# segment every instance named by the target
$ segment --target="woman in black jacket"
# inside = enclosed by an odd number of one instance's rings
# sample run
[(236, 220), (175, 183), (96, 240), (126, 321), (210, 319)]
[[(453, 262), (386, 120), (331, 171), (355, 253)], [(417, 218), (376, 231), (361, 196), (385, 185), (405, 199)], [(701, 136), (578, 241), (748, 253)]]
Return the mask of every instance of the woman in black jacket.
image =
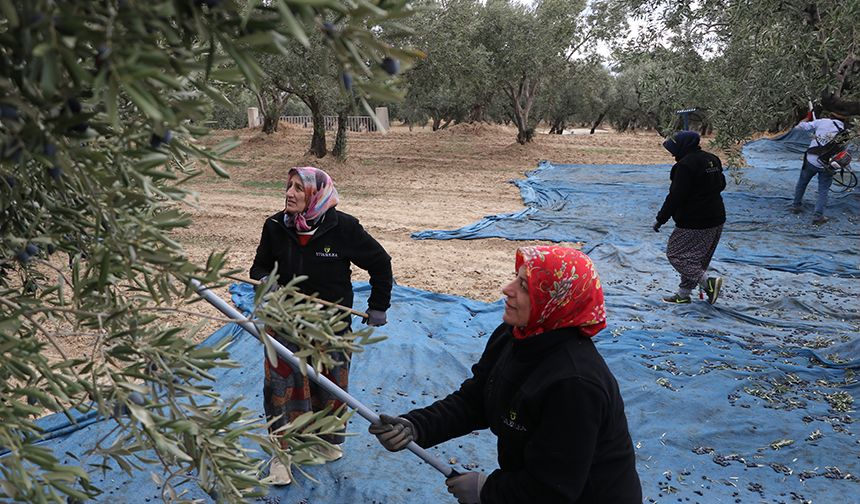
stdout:
[(470, 472), (449, 477), (445, 484), (460, 503), (587, 503), (642, 504), (641, 486), (635, 467), (635, 457), (618, 384), (590, 339), (606, 326), (602, 285), (590, 259), (580, 251), (557, 246), (518, 248), (516, 259), (516, 278), (504, 287), (505, 307), (502, 324), (494, 331), (478, 363), (472, 367), (473, 376), (462, 383), (459, 390), (425, 408), (414, 410), (399, 417), (380, 415), (380, 422), (368, 428), (389, 451), (404, 449), (411, 440), (426, 448), (487, 427), (498, 437), (498, 469), (490, 473)]
[[(368, 302), (368, 325), (380, 326), (386, 323), (386, 311), (389, 307), (393, 280), (390, 257), (379, 243), (365, 231), (356, 218), (335, 209), (338, 202), (338, 194), (329, 175), (322, 170), (311, 167), (296, 167), (289, 171), (284, 210), (266, 219), (250, 274), (251, 278), (259, 280), (277, 272), (279, 285), (284, 285), (297, 276), (308, 276), (297, 285), (301, 292), (352, 308), (351, 264), (367, 270), (370, 276), (371, 292)], [(265, 375), (264, 386), (264, 406), (268, 420), (276, 419), (269, 428), (273, 432), (308, 411), (319, 411), (327, 407), (338, 408), (341, 403), (301, 373), (294, 370), (282, 359), (273, 367), (264, 356)], [(333, 356), (342, 363), (321, 373), (343, 389), (347, 390), (349, 363), (345, 356)], [(275, 484), (290, 484), (291, 478), (288, 470), (276, 456), (270, 467), (271, 481)], [(337, 446), (327, 457), (332, 460), (342, 457), (342, 450)], [(343, 441), (343, 436), (331, 436), (326, 441), (339, 446)], [(291, 349), (296, 348), (267, 328), (267, 332)]]
[(721, 193), (727, 186), (719, 157), (700, 148), (700, 135), (692, 131), (680, 131), (664, 140), (663, 147), (672, 154), (676, 162), (671, 168), (670, 177), (671, 183), (669, 191), (652, 227), (656, 233), (671, 217), (675, 223), (675, 228), (668, 240), (666, 253), (669, 261), (681, 277), (678, 292), (662, 299), (672, 304), (686, 304), (691, 302), (690, 293), (697, 285), (706, 294), (709, 304), (714, 304), (719, 296), (723, 281), (721, 277), (706, 275), (709, 265), (720, 239), (726, 215)]

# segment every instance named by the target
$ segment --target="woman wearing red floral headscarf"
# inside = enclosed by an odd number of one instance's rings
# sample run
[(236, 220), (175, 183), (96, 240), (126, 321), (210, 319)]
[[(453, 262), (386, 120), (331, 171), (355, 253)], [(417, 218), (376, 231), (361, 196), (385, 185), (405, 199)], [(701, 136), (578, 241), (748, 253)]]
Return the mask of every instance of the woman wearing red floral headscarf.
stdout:
[[(325, 171), (312, 167), (297, 167), (289, 170), (283, 210), (267, 218), (249, 275), (256, 280), (263, 279), (277, 269), (279, 285), (285, 285), (297, 276), (307, 276), (298, 286), (299, 291), (352, 308), (353, 302), (351, 265), (355, 265), (369, 272), (371, 291), (368, 301), (368, 325), (379, 326), (386, 324), (386, 311), (389, 307), (393, 280), (390, 255), (361, 225), (357, 219), (336, 209), (339, 199), (331, 177)], [(272, 433), (308, 411), (320, 411), (327, 407), (336, 408), (342, 404), (332, 395), (279, 359), (275, 367), (264, 357), (265, 376), (263, 390), (265, 410)], [(321, 373), (345, 391), (348, 387), (349, 361), (342, 355), (332, 355), (341, 363)], [(272, 461), (269, 473), (272, 484), (283, 485), (292, 482), (289, 471), (276, 456)], [(339, 446), (344, 436), (337, 435), (324, 438), (336, 446), (325, 454), (331, 460), (340, 458), (343, 453)], [(281, 340), (289, 348), (296, 350), (289, 342)], [(281, 337), (266, 329), (276, 340)]]
[(635, 457), (618, 384), (590, 339), (606, 326), (604, 298), (600, 280), (590, 259), (581, 251), (555, 246), (518, 248), (516, 259), (516, 278), (504, 287), (505, 305), (502, 324), (493, 333), (480, 360), (472, 368), (473, 376), (462, 383), (459, 390), (425, 408), (414, 410), (399, 417), (384, 415), (369, 429), (389, 451), (400, 451), (412, 440), (425, 449), (479, 429), (489, 428), (498, 438), (498, 469), (490, 473), (470, 472), (449, 477), (445, 484), (460, 503), (586, 503), (641, 504), (641, 486), (635, 467)]

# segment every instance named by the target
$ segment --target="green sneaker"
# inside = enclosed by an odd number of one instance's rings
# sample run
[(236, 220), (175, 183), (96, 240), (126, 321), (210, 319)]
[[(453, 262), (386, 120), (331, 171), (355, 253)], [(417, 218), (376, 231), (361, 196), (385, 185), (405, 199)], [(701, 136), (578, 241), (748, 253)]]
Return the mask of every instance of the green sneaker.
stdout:
[(708, 303), (712, 305), (715, 303), (719, 296), (723, 281), (721, 277), (709, 277), (706, 283), (706, 287), (703, 289), (707, 297)]
[(662, 298), (664, 302), (675, 304), (687, 304), (691, 303), (691, 298), (688, 296), (684, 297), (676, 293), (676, 294)]

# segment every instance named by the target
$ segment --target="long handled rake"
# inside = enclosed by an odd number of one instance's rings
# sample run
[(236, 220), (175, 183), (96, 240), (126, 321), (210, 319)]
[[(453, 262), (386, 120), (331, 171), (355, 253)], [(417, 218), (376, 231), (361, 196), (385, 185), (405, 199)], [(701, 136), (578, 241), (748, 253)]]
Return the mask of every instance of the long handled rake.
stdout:
[[(300, 369), (302, 365), (301, 361), (288, 349), (269, 335), (260, 332), (256, 324), (227, 303), (197, 280), (192, 279), (191, 283), (199, 295), (221, 312), (257, 338), (266, 337), (274, 347), (280, 357), (289, 363), (296, 370)], [(305, 364), (305, 369), (308, 377), (328, 392), (357, 412), (361, 416), (373, 424), (379, 422), (379, 416), (355, 398), (324, 376), (316, 372), (311, 365)], [(413, 441), (408, 444), (406, 448), (447, 477), (458, 474), (455, 470), (433, 456)]]

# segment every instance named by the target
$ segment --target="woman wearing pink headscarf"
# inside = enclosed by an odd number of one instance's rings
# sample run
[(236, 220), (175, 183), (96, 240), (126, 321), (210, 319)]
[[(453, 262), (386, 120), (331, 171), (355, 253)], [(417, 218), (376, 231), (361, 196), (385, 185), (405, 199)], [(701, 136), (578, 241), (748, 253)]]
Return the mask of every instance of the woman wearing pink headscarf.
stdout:
[(592, 261), (581, 251), (557, 246), (518, 248), (516, 258), (516, 278), (501, 289), (505, 296), (503, 322), (491, 336), (480, 360), (472, 368), (473, 376), (463, 382), (457, 391), (427, 407), (411, 411), (399, 417), (384, 415), (369, 429), (390, 452), (403, 449), (412, 440), (425, 449), (480, 429), (489, 428), (498, 438), (497, 448), (499, 468), (491, 472), (469, 472), (449, 477), (445, 484), (460, 504), (518, 503), (587, 503), (642, 504), (641, 486), (635, 466), (635, 457), (618, 384), (591, 340), (606, 325), (603, 291)]
[[(371, 289), (368, 304), (369, 325), (380, 326), (386, 323), (386, 311), (389, 307), (393, 280), (390, 257), (379, 243), (362, 227), (357, 219), (336, 209), (338, 194), (330, 176), (322, 170), (311, 167), (297, 167), (289, 170), (284, 209), (266, 219), (250, 274), (251, 278), (259, 280), (277, 272), (279, 284), (284, 285), (297, 276), (308, 276), (297, 286), (302, 292), (352, 308), (353, 304), (351, 265), (355, 265), (369, 272)], [(342, 403), (283, 361), (273, 367), (264, 356), (265, 375), (264, 388), (264, 405), (267, 418), (275, 420), (269, 429), (273, 432), (308, 411), (319, 411), (327, 407), (338, 408)], [(346, 391), (348, 384), (349, 361), (343, 356), (334, 355), (342, 363), (324, 371), (324, 375)], [(270, 476), (273, 484), (290, 484), (289, 470), (275, 457), (270, 467)], [(336, 446), (343, 443), (343, 436), (332, 436), (325, 439)], [(331, 460), (342, 457), (342, 450), (338, 446), (328, 455)], [(280, 336), (267, 330), (276, 339)], [(290, 344), (281, 340), (289, 349)]]

